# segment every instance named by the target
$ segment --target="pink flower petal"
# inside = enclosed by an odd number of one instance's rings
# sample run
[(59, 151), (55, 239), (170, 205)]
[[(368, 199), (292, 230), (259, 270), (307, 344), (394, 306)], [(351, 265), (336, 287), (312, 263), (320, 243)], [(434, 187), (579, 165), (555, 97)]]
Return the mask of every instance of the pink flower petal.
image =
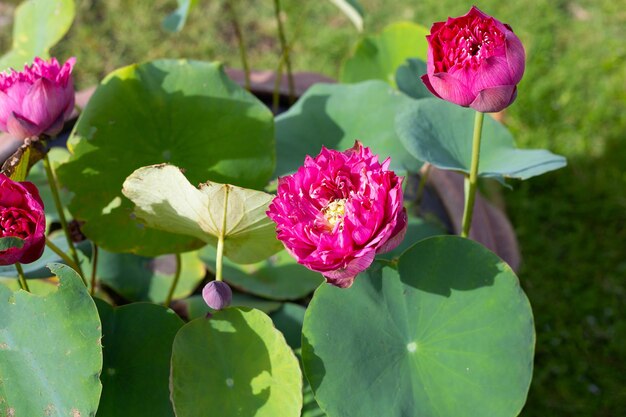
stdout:
[(514, 100), (516, 96), (516, 85), (508, 85), (506, 86), (502, 86), (487, 88), (479, 92), (479, 93), (475, 100), (471, 103), (470, 107), (480, 112), (487, 113), (500, 111), (509, 106)]

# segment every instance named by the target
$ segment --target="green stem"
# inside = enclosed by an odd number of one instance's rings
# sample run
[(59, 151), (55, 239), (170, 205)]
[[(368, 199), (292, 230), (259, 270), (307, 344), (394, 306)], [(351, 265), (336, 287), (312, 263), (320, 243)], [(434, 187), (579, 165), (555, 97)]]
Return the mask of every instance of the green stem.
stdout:
[(425, 167), (419, 181), (418, 188), (416, 194), (415, 204), (418, 210), (421, 203), (427, 182), (431, 171), (432, 165), (428, 163), (425, 163)]
[[(78, 267), (72, 259), (56, 245), (47, 237), (46, 238), (46, 246), (47, 246), (56, 254), (69, 266), (76, 271), (78, 270)], [(85, 282), (86, 285), (86, 283), (83, 278), (84, 283)]]
[(284, 56), (282, 53), (280, 58), (278, 67), (275, 74), (274, 88), (273, 92), (272, 101), (272, 109), (275, 115), (278, 113), (280, 104), (280, 89), (284, 60)]
[(247, 59), (247, 52), (239, 19), (235, 9), (235, 0), (230, 0), (225, 3), (225, 7), (226, 7), (230, 15), (230, 19), (237, 39), (240, 55), (241, 60), (244, 72), (245, 80), (245, 86), (246, 90), (250, 91), (251, 87), (250, 78), (250, 72), (249, 65)]
[(223, 252), (224, 248), (225, 232), (227, 220), (227, 207), (230, 188), (227, 184), (225, 186), (224, 208), (223, 211), (222, 226), (219, 232), (217, 248), (216, 259), (216, 272), (215, 277), (217, 281), (222, 281), (223, 277), (222, 276)]
[(47, 152), (43, 158), (43, 162), (48, 181), (56, 208), (59, 216), (59, 220), (66, 237), (70, 254), (77, 268), (76, 271), (82, 278), (84, 283), (86, 284), (82, 270), (80, 266), (80, 262), (70, 234), (62, 203), (60, 199), (57, 182)]
[(170, 305), (181, 275), (182, 265), (181, 255), (178, 253), (174, 256), (176, 256), (176, 270), (175, 275), (167, 295), (164, 305), (165, 307), (169, 307)]
[(289, 46), (286, 40), (285, 33), (281, 17), (281, 11), (280, 0), (274, 0), (275, 17), (277, 22), (278, 29), (279, 35), (279, 39), (281, 46), (281, 56), (284, 56), (284, 60), (286, 68), (288, 80), (289, 92), (289, 103), (292, 104), (295, 100), (295, 85), (292, 71)]
[(480, 112), (476, 112), (473, 136), (472, 149), (472, 158), (469, 176), (466, 174), (465, 181), (465, 203), (462, 224), (462, 231), (461, 236), (468, 238), (471, 226), (477, 186), (481, 140), (482, 128), (484, 117), (484, 113)]
[(95, 295), (96, 284), (97, 280), (96, 278), (97, 274), (97, 269), (98, 257), (99, 253), (98, 246), (94, 243), (92, 243), (92, 261), (91, 282), (90, 293), (92, 297)]
[(30, 292), (30, 290), (26, 280), (25, 277), (23, 269), (20, 263), (19, 262), (14, 264), (18, 274), (18, 281), (21, 288), (26, 291)]

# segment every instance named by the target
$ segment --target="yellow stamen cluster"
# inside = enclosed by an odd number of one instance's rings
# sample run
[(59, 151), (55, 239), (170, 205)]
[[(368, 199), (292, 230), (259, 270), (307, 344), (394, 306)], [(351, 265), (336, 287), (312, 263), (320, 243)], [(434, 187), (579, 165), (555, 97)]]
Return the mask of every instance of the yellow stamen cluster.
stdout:
[(346, 199), (336, 199), (331, 202), (325, 207), (321, 210), (331, 228), (334, 228), (337, 223), (342, 222), (345, 214), (345, 207)]

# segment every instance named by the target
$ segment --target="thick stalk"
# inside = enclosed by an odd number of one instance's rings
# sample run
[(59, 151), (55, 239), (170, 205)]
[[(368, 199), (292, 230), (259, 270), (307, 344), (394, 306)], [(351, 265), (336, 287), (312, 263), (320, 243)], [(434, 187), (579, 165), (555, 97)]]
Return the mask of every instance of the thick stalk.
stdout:
[(295, 85), (292, 71), (289, 46), (286, 40), (284, 29), (281, 17), (281, 11), (280, 0), (274, 0), (275, 17), (277, 22), (279, 36), (279, 40), (281, 45), (281, 60), (284, 56), (284, 60), (288, 79), (289, 97), (289, 103), (292, 104), (295, 100)]
[(43, 162), (48, 181), (56, 208), (59, 216), (59, 220), (66, 237), (70, 254), (77, 268), (76, 270), (86, 284), (80, 264), (79, 258), (71, 237), (64, 211), (59, 195), (57, 183), (47, 152), (43, 158)]
[(216, 271), (215, 275), (216, 281), (222, 281), (222, 270), (223, 258), (224, 242), (226, 230), (227, 216), (227, 210), (228, 200), (230, 188), (227, 184), (225, 186), (224, 208), (223, 211), (222, 226), (219, 233), (218, 240), (216, 258)]
[[(46, 246), (47, 246), (56, 254), (69, 266), (76, 271), (78, 271), (78, 267), (74, 261), (64, 252), (47, 237), (46, 238)], [(84, 277), (81, 276), (82, 279), (86, 286), (86, 280), (85, 282)]]
[(176, 270), (175, 275), (165, 300), (164, 305), (165, 307), (169, 307), (170, 305), (181, 275), (182, 265), (181, 255), (178, 253), (174, 256), (176, 256)]
[(420, 178), (417, 191), (416, 193), (415, 204), (418, 210), (420, 206), (428, 179), (431, 171), (432, 165), (428, 163), (426, 163)]
[(250, 82), (250, 71), (248, 62), (247, 57), (247, 52), (244, 40), (240, 22), (235, 7), (235, 0), (228, 0), (225, 4), (226, 9), (229, 13), (234, 32), (237, 39), (240, 55), (241, 60), (244, 72), (245, 80), (245, 87), (249, 92), (251, 87)]
[(95, 295), (97, 276), (98, 250), (98, 246), (94, 243), (92, 243), (92, 263), (91, 278), (91, 282), (90, 293), (92, 297)]
[(462, 224), (462, 231), (461, 236), (468, 237), (470, 231), (472, 220), (475, 199), (477, 186), (480, 152), (482, 128), (484, 117), (484, 113), (480, 112), (476, 112), (473, 136), (472, 149), (472, 156), (470, 172), (465, 178), (465, 203)]
[(284, 60), (284, 55), (281, 54), (281, 57), (279, 61), (279, 64), (275, 73), (275, 77), (273, 94), (272, 99), (272, 108), (274, 115), (278, 114), (279, 109), (280, 105), (280, 88), (283, 70)]
[(29, 286), (28, 286), (23, 269), (20, 263), (16, 263), (14, 264), (18, 274), (18, 280), (20, 287), (21, 288), (26, 291), (30, 292)]

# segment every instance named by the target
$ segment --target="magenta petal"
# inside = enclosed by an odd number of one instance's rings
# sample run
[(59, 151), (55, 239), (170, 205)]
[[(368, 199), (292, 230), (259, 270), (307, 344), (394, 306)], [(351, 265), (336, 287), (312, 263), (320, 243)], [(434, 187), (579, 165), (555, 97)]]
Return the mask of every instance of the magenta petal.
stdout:
[(434, 91), (443, 99), (464, 107), (469, 106), (475, 98), (475, 97), (470, 88), (468, 87), (460, 81), (449, 74), (445, 73), (435, 73), (428, 78)]
[(18, 139), (23, 139), (34, 136), (39, 136), (42, 132), (38, 126), (22, 116), (12, 112), (9, 116), (7, 120), (7, 130), (9, 134)]
[(386, 253), (394, 249), (404, 240), (406, 233), (408, 225), (408, 220), (406, 211), (403, 207), (402, 212), (397, 221), (396, 226), (392, 232), (391, 237), (383, 245), (378, 248), (377, 253), (380, 254)]
[(512, 32), (507, 32), (505, 44), (506, 50), (506, 59), (508, 64), (511, 77), (511, 83), (515, 84), (519, 83), (523, 76), (525, 68), (525, 51), (523, 45), (517, 36)]
[(430, 82), (428, 74), (425, 74), (421, 76), (421, 79), (423, 83), (432, 94), (439, 98), (442, 98), (433, 88)]
[(45, 78), (41, 78), (35, 82), (29, 92), (23, 100), (21, 114), (28, 119), (39, 126), (43, 132), (56, 120), (58, 114), (62, 112), (65, 108), (65, 103), (63, 103), (63, 91), (51, 81)]
[(516, 94), (516, 85), (508, 85), (506, 86), (499, 86), (485, 89), (479, 92), (479, 93), (475, 100), (469, 106), (477, 111), (485, 113), (494, 112), (498, 112), (510, 105), (515, 98)]
[(229, 306), (232, 299), (232, 292), (228, 284), (222, 281), (211, 281), (203, 288), (202, 295), (204, 300), (209, 307), (215, 310), (220, 310)]
[(367, 269), (372, 263), (375, 257), (375, 250), (369, 250), (364, 252), (362, 256), (355, 258), (347, 264), (345, 268), (332, 271), (328, 271), (323, 274), (327, 281), (329, 283), (341, 288), (347, 288), (351, 286), (357, 274)]
[(10, 97), (6, 94), (0, 90), (0, 130), (7, 132), (7, 120), (10, 114), (17, 109), (17, 103)]
[(475, 94), (487, 88), (506, 85), (515, 85), (516, 83), (512, 81), (508, 63), (505, 57), (501, 56), (494, 56), (484, 60), (474, 75), (474, 81), (472, 85)]

